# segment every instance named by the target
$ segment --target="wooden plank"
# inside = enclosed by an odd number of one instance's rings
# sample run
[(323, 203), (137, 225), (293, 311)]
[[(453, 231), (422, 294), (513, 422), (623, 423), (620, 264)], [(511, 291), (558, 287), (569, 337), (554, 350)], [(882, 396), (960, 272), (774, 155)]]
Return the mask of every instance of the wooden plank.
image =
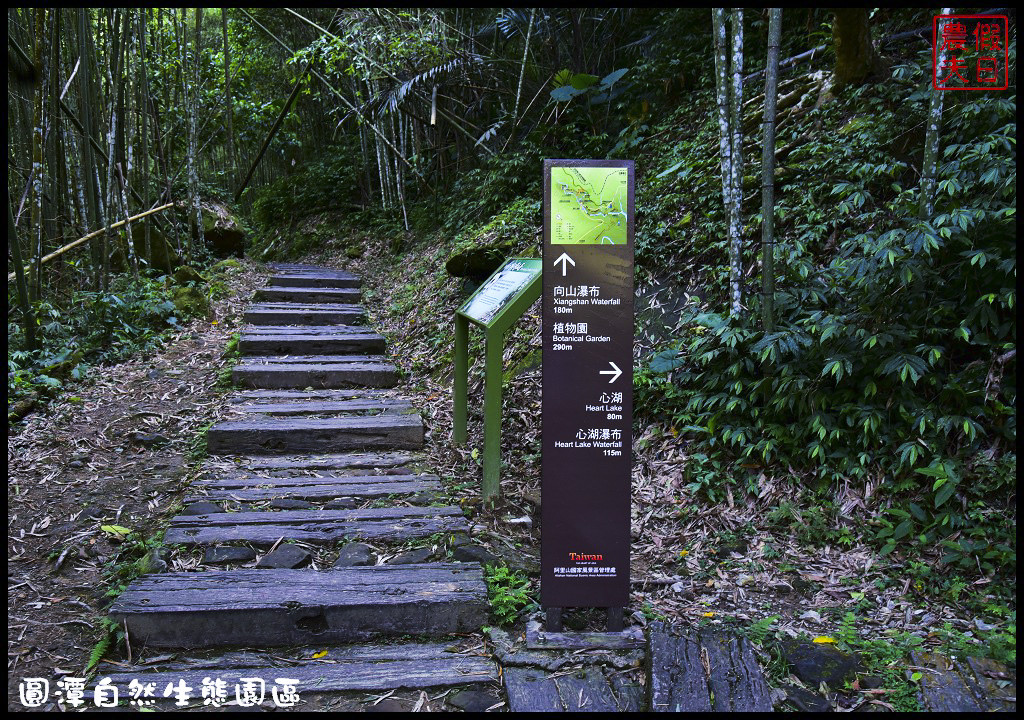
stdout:
[(317, 362), (311, 363), (289, 362), (250, 364), (247, 359), (232, 370), (232, 379), (235, 384), (247, 387), (278, 388), (301, 388), (308, 387), (339, 388), (357, 386), (384, 388), (397, 386), (399, 379), (397, 369), (389, 362), (343, 362), (329, 363)]
[(244, 325), (241, 329), (242, 335), (249, 334), (272, 335), (287, 335), (297, 333), (305, 335), (320, 335), (339, 336), (372, 333), (373, 331), (363, 325), (323, 325), (299, 327), (292, 325)]
[(312, 401), (260, 402), (233, 404), (230, 409), (235, 413), (258, 414), (277, 416), (308, 415), (341, 415), (358, 414), (367, 415), (390, 414), (407, 414), (417, 412), (409, 401), (397, 400), (376, 401), (365, 399), (354, 400), (326, 401)]
[[(331, 693), (345, 691), (381, 691), (405, 688), (415, 689), (470, 685), (497, 681), (495, 664), (486, 658), (448, 653), (448, 657), (442, 656), (413, 659), (398, 658), (384, 661), (377, 659), (343, 662), (320, 662), (307, 660), (304, 664), (276, 667), (269, 664), (262, 667), (236, 667), (213, 670), (185, 670), (165, 672), (146, 672), (144, 668), (127, 672), (105, 673), (122, 697), (129, 697), (129, 686), (133, 680), (144, 683), (156, 682), (161, 701), (163, 689), (183, 679), (188, 687), (202, 688), (204, 679), (226, 682), (230, 702), (235, 700), (234, 688), (244, 679), (260, 678), (267, 689), (263, 707), (274, 707), (270, 689), (276, 686), (278, 678), (286, 677), (297, 682), (296, 689), (300, 697), (308, 693)], [(85, 697), (90, 700), (95, 687), (94, 683)], [(174, 703), (173, 696), (162, 702)]]
[(630, 628), (621, 632), (548, 632), (543, 630), (539, 622), (532, 621), (527, 625), (526, 640), (527, 648), (533, 650), (591, 650), (596, 649), (619, 650), (642, 648), (647, 645), (642, 630), (638, 627)]
[(505, 667), (502, 672), (509, 705), (509, 711), (513, 713), (528, 712), (564, 712), (561, 696), (555, 682), (542, 670), (526, 667)]
[(258, 303), (249, 306), (243, 313), (243, 321), (256, 325), (350, 325), (361, 323), (365, 316), (365, 311), (360, 305), (327, 303), (313, 304), (287, 303)]
[(380, 335), (370, 332), (359, 334), (351, 333), (340, 336), (334, 336), (323, 334), (307, 334), (292, 327), (292, 334), (244, 334), (240, 337), (238, 345), (239, 352), (244, 355), (293, 354), (301, 355), (316, 354), (382, 353), (386, 351), (386, 342)]
[(650, 629), (650, 686), (652, 710), (663, 712), (772, 712), (770, 692), (750, 644), (745, 638), (717, 631), (674, 628), (655, 622)]
[(299, 287), (269, 286), (255, 290), (254, 300), (264, 302), (290, 302), (313, 303), (327, 302), (342, 303), (357, 303), (360, 299), (360, 290), (355, 288), (313, 288)]
[(356, 277), (347, 277), (326, 273), (306, 273), (295, 271), (287, 271), (269, 278), (268, 285), (273, 286), (300, 287), (325, 288), (359, 288), (362, 282)]
[(740, 636), (720, 631), (702, 630), (699, 635), (702, 653), (706, 650), (711, 670), (709, 685), (712, 694), (715, 712), (773, 712), (773, 706), (770, 690), (748, 639)]
[(474, 564), (427, 564), (341, 568), (323, 572), (303, 570), (242, 570), (150, 574), (133, 581), (110, 608), (110, 617), (119, 625), (126, 624), (133, 647), (210, 647), (222, 645), (272, 646), (348, 642), (377, 636), (413, 633), (419, 635), (477, 631), (488, 617), (487, 594), (480, 567)]
[(266, 365), (270, 366), (296, 364), (311, 365), (337, 365), (375, 363), (387, 363), (389, 359), (384, 356), (376, 354), (372, 355), (349, 355), (341, 356), (324, 354), (296, 355), (287, 355), (251, 356), (244, 359), (244, 364), (253, 366)]
[(564, 707), (567, 712), (619, 712), (619, 707), (606, 679), (600, 669), (593, 667), (588, 667), (584, 671), (557, 676), (554, 680)]
[(398, 414), (393, 415), (359, 416), (337, 418), (267, 417), (217, 423), (207, 431), (207, 447), (210, 454), (279, 454), (339, 450), (398, 449), (418, 449), (423, 447), (423, 424), (419, 414)]
[(650, 649), (650, 676), (651, 710), (657, 712), (709, 712), (713, 709), (707, 681), (707, 675), (702, 663), (699, 643), (695, 638), (679, 636), (670, 632), (668, 627), (652, 622), (649, 635)]
[(1016, 709), (1015, 672), (1010, 670), (1005, 666), (988, 658), (967, 657), (966, 662), (976, 681), (977, 692), (987, 706), (987, 710), (1009, 712)]
[(427, 537), (436, 533), (468, 532), (468, 525), (460, 510), (453, 507), (393, 507), (352, 510), (286, 510), (267, 512), (252, 511), (198, 515), (182, 515), (174, 517), (165, 535), (165, 544), (172, 545), (202, 546), (234, 542), (245, 542), (262, 547), (270, 546), (282, 538), (315, 544), (332, 544), (347, 538), (388, 541), (401, 541)]
[(271, 262), (273, 263), (268, 263), (268, 267), (276, 272), (291, 272), (333, 276), (358, 279), (358, 276), (346, 270), (302, 263)]
[[(408, 479), (411, 476), (394, 476), (405, 477), (406, 481), (390, 482), (360, 482), (340, 484), (334, 483), (294, 484), (282, 485), (276, 483), (270, 487), (222, 488), (212, 486), (208, 484), (197, 484), (192, 487), (197, 493), (186, 496), (182, 503), (186, 505), (204, 500), (216, 502), (231, 500), (246, 503), (259, 502), (283, 497), (306, 500), (326, 500), (345, 497), (368, 499), (393, 495), (408, 495), (420, 492), (440, 492), (442, 488), (436, 478), (419, 480)], [(432, 476), (420, 476), (427, 479)]]
[(291, 400), (357, 400), (362, 399), (383, 401), (387, 400), (408, 399), (395, 390), (368, 389), (311, 389), (241, 389), (234, 391), (228, 401), (234, 403), (259, 402), (263, 401), (276, 402)]
[(225, 467), (229, 467), (256, 472), (290, 472), (303, 473), (339, 470), (348, 472), (355, 471), (380, 472), (399, 469), (420, 459), (418, 455), (406, 452), (393, 451), (391, 452), (361, 452), (326, 454), (299, 454), (280, 456), (238, 455), (221, 459), (210, 458), (204, 462), (204, 472), (211, 473), (221, 472)]
[[(984, 712), (989, 709), (972, 687), (977, 682), (970, 674), (964, 673), (962, 667), (952, 659), (938, 653), (928, 652), (911, 652), (911, 663), (916, 671), (922, 673), (918, 683), (920, 704), (925, 711), (938, 713), (959, 712)], [(912, 674), (909, 669), (906, 674)]]
[(268, 487), (283, 488), (292, 487), (301, 488), (322, 485), (354, 485), (362, 483), (371, 483), (375, 485), (385, 485), (390, 483), (427, 482), (440, 482), (435, 474), (412, 474), (405, 470), (397, 471), (387, 474), (354, 471), (342, 474), (336, 473), (312, 476), (271, 477), (251, 474), (231, 474), (209, 473), (210, 479), (196, 481), (192, 486), (201, 490), (217, 490)]

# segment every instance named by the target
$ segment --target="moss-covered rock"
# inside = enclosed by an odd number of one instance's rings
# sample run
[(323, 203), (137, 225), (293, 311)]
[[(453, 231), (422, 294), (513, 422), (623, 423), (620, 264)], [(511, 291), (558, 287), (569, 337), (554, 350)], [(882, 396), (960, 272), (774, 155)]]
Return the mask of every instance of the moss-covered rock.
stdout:
[[(178, 265), (179, 257), (175, 247), (154, 224), (150, 224), (150, 252), (146, 252), (145, 229), (141, 221), (132, 225), (130, 233), (135, 254), (140, 260), (140, 269), (152, 268), (168, 274)], [(125, 234), (120, 233), (113, 253), (111, 257), (111, 267), (116, 272), (125, 272), (129, 267)]]
[(242, 269), (242, 265), (236, 258), (226, 258), (211, 266), (210, 272), (214, 274), (226, 274), (238, 271)]
[(204, 237), (207, 244), (215, 255), (219, 257), (233, 256), (243, 256), (244, 250), (245, 232), (239, 220), (223, 205), (215, 204), (209, 204), (202, 207), (202, 220)]
[(174, 287), (171, 292), (171, 298), (179, 317), (183, 318), (208, 316), (210, 309), (209, 300), (203, 290), (195, 287)]
[(516, 241), (500, 240), (495, 240), (491, 242), (474, 243), (466, 245), (459, 249), (446, 261), (445, 268), (450, 275), (457, 277), (469, 277), (479, 282), (495, 271), (512, 253), (516, 246)]
[(184, 286), (190, 283), (197, 284), (202, 284), (206, 282), (201, 274), (194, 268), (190, 266), (180, 266), (173, 274), (173, 279), (176, 284)]

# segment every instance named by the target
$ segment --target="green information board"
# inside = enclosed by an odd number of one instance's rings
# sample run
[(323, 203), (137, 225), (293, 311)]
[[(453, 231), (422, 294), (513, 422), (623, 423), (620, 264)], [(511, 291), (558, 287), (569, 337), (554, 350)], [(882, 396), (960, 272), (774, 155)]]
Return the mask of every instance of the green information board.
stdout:
[(500, 460), (502, 358), (504, 334), (540, 296), (543, 261), (539, 258), (513, 258), (508, 260), (483, 283), (455, 313), (455, 345), (453, 439), (456, 444), (464, 444), (467, 438), (468, 392), (468, 335), (470, 322), (479, 326), (484, 330), (485, 340), (484, 443), (482, 497), (487, 502), (493, 502), (500, 494), (499, 476)]
[(513, 258), (508, 260), (484, 282), (457, 311), (480, 326), (489, 327), (499, 324), (520, 297), (530, 289), (531, 285), (539, 281), (542, 270), (542, 262), (540, 258)]

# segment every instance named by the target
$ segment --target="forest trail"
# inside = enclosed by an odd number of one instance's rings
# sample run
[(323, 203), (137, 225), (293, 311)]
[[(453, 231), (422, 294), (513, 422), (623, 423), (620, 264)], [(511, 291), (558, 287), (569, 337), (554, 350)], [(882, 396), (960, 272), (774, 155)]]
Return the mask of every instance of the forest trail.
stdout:
[[(181, 513), (170, 521), (165, 543), (203, 550), (202, 571), (147, 574), (132, 582), (111, 607), (109, 616), (125, 628), (137, 660), (153, 649), (195, 650), (234, 647), (289, 647), (275, 653), (229, 652), (214, 660), (176, 657), (171, 664), (132, 667), (108, 677), (124, 691), (133, 678), (144, 678), (161, 688), (181, 679), (196, 689), (213, 673), (230, 686), (240, 678), (262, 678), (269, 689), (282, 674), (298, 682), (297, 692), (456, 686), (495, 682), (498, 673), (492, 660), (458, 642), (371, 643), (396, 636), (437, 637), (478, 632), (488, 617), (487, 591), (478, 562), (432, 562), (441, 536), (467, 538), (468, 526), (459, 507), (438, 506), (439, 480), (423, 468), (416, 452), (424, 446), (423, 419), (397, 389), (399, 374), (384, 354), (384, 339), (364, 326), (358, 278), (348, 272), (282, 264), (248, 310), (238, 348), (244, 357), (234, 370), (235, 392), (229, 417), (208, 430), (209, 458)], [(311, 567), (314, 552), (338, 547), (332, 567)]]
[[(448, 699), (454, 707), (479, 710), (506, 705), (510, 711), (639, 711), (644, 709), (771, 710), (770, 695), (749, 643), (735, 638), (658, 636), (650, 648), (639, 627), (619, 633), (544, 633), (534, 626), (519, 638), (492, 628), (493, 657), (479, 638), (490, 612), (482, 568), (469, 544), (469, 526), (460, 508), (442, 504), (441, 481), (423, 465), (424, 423), (412, 402), (401, 394), (399, 373), (386, 354), (385, 339), (364, 325), (358, 278), (348, 272), (283, 263), (245, 312), (227, 415), (207, 430), (208, 459), (165, 533), (164, 544), (202, 555), (200, 570), (145, 574), (132, 582), (109, 609), (110, 617), (125, 630), (134, 664), (102, 672), (126, 696), (133, 680), (165, 688), (186, 687), (213, 695), (222, 681), (222, 699), (245, 707), (255, 683), (303, 695), (304, 710), (326, 693), (479, 686)], [(712, 665), (717, 674), (739, 679), (733, 687), (712, 687), (705, 670)], [(718, 647), (708, 665), (679, 661)], [(501, 677), (508, 700), (503, 704), (493, 689)], [(579, 662), (584, 666), (570, 675), (559, 668)], [(686, 678), (687, 697), (678, 696), (679, 678)], [(652, 678), (640, 678), (649, 654)]]

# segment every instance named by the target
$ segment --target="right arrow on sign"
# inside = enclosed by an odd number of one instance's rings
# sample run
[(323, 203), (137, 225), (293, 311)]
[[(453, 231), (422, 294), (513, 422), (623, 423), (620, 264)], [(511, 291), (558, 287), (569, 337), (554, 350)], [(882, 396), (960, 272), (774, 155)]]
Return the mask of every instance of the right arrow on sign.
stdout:
[(576, 264), (574, 260), (564, 252), (555, 260), (554, 265), (557, 266), (560, 262), (562, 265), (562, 276), (566, 277), (567, 267), (570, 263), (573, 267)]
[(609, 384), (615, 381), (623, 373), (613, 362), (609, 361), (609, 364), (614, 370), (599, 371), (599, 374), (608, 374), (613, 376), (609, 379)]

